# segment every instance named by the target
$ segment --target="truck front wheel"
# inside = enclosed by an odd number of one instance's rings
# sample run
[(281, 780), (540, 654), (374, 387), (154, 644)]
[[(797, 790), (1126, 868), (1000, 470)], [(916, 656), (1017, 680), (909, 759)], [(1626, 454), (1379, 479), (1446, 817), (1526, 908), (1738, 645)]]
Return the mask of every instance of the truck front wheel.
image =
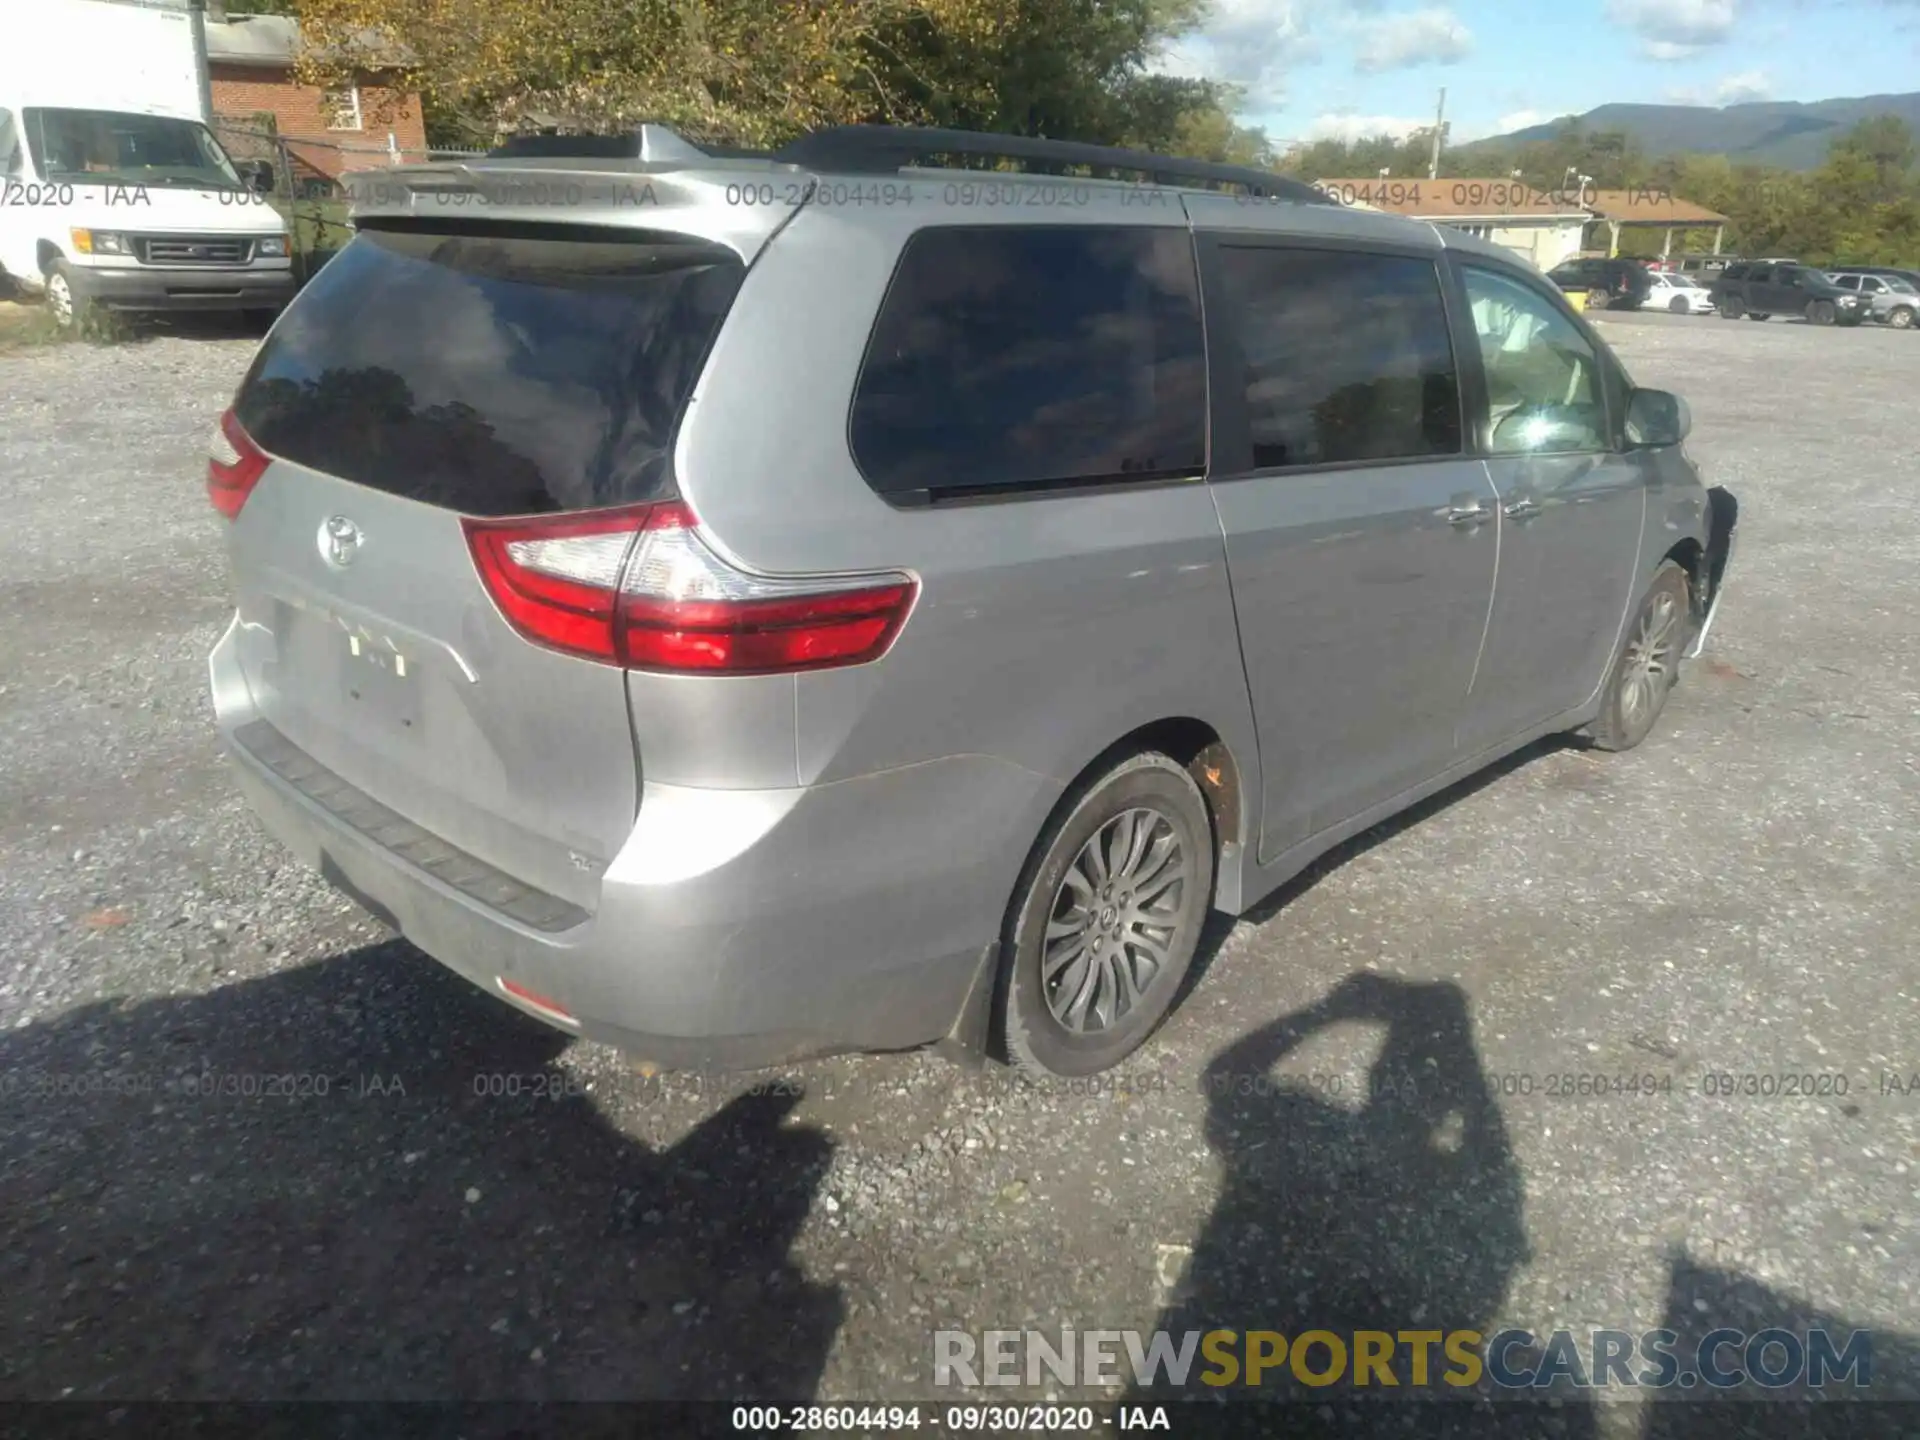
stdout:
[(46, 281), (46, 301), (57, 325), (63, 331), (70, 332), (78, 329), (87, 318), (91, 307), (89, 302), (73, 285), (72, 272), (64, 260), (56, 260), (48, 271)]

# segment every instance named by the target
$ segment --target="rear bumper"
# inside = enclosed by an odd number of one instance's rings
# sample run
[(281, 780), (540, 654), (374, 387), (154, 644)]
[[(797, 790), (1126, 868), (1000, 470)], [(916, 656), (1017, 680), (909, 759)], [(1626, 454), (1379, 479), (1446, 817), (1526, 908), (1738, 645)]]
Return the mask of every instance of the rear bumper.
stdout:
[(103, 269), (74, 266), (68, 272), (77, 299), (105, 308), (150, 311), (266, 309), (281, 307), (291, 299), (296, 289), (291, 269), (225, 270), (178, 268)]
[[(807, 789), (725, 791), (646, 785), (634, 833), (603, 876), (594, 911), (557, 910), (487, 887), (517, 883), (386, 812), (306, 760), (314, 776), (267, 754), (233, 662), (231, 630), (212, 656), (216, 705), (241, 788), (269, 832), (298, 857), (429, 955), (475, 984), (562, 1029), (611, 1044), (667, 1069), (744, 1070), (842, 1051), (909, 1049), (953, 1032), (978, 975), (990, 956), (1026, 843), (968, 843), (987, 829), (1024, 825), (1036, 807), (1052, 803), (1029, 773), (979, 757), (964, 757)], [(508, 984), (555, 1003), (559, 1018), (511, 993)]]

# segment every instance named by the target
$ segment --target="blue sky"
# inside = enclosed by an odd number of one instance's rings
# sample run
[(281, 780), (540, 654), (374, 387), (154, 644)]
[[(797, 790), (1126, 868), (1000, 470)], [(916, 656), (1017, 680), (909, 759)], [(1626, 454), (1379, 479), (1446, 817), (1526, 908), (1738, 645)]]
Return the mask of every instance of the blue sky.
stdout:
[(1804, 101), (1920, 89), (1920, 0), (1458, 0), (1454, 4), (1387, 0), (1216, 0), (1208, 26), (1167, 48), (1156, 68), (1237, 83), (1248, 92), (1242, 119), (1264, 126), (1276, 143), (1354, 134), (1401, 133), (1431, 122), (1441, 86), (1454, 139), (1469, 140), (1614, 102), (1725, 104), (1767, 99)]

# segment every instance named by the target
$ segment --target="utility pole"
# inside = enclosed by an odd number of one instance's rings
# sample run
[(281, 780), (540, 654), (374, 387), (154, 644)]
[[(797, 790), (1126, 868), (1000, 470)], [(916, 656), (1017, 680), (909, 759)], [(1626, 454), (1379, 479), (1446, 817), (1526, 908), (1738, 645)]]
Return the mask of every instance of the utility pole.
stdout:
[(1444, 128), (1444, 117), (1446, 90), (1443, 86), (1439, 92), (1439, 97), (1435, 123), (1433, 130), (1429, 166), (1429, 180), (1437, 180)]

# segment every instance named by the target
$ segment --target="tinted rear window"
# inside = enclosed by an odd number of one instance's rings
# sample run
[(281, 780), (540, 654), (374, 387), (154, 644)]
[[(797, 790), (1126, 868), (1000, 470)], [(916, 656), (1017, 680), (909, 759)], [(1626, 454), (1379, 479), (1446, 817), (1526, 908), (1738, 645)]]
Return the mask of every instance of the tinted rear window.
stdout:
[(926, 229), (909, 241), (875, 327), (855, 394), (849, 429), (854, 456), (870, 484), (885, 496), (911, 498), (1200, 474), (1205, 464), (1206, 372), (1195, 263), (1186, 231), (1154, 228), (993, 226)]
[(321, 270), (283, 317), (251, 368), (235, 404), (242, 424), (268, 453), (391, 493), (481, 516), (582, 509), (655, 498), (671, 490), (671, 448), (676, 424), (745, 271), (734, 252), (699, 241), (653, 234), (603, 239), (367, 231)]

